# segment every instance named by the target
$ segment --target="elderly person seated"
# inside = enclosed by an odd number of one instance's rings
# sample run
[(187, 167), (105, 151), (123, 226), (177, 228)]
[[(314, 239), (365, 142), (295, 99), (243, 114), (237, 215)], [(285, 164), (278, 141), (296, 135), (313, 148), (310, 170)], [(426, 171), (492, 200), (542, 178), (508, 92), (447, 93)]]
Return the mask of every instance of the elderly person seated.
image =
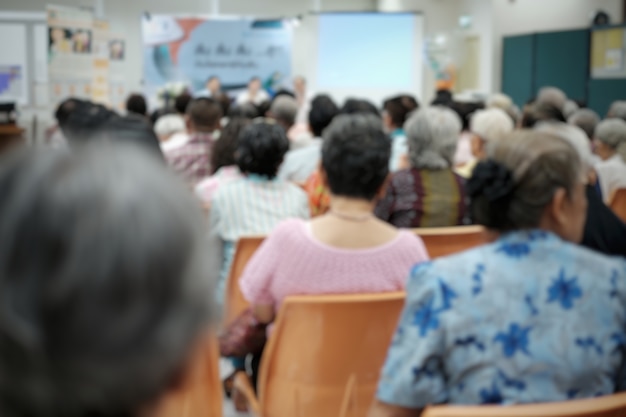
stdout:
[(301, 188), (291, 183), (280, 180), (276, 177), (278, 170), (289, 147), (289, 142), (282, 127), (269, 120), (260, 119), (245, 128), (240, 132), (235, 158), (236, 163), (243, 177), (221, 186), (213, 196), (209, 218), (209, 227), (210, 251), (208, 255), (211, 267), (207, 271), (218, 279), (218, 288), (216, 292), (217, 301), (221, 303), (223, 299), (226, 278), (231, 265), (236, 243), (242, 236), (257, 235), (267, 235), (281, 222), (289, 218), (300, 218), (305, 219), (310, 217), (307, 196)]
[(551, 86), (540, 88), (536, 98), (536, 103), (543, 104), (548, 104), (556, 107), (559, 111), (564, 112), (568, 99), (565, 93), (561, 89)]
[(595, 131), (595, 152), (601, 160), (595, 167), (598, 177), (602, 194), (605, 202), (609, 203), (617, 189), (626, 187), (626, 121), (617, 118), (613, 119), (607, 119), (598, 124)]
[(611, 105), (607, 114), (607, 118), (619, 118), (626, 121), (626, 100), (617, 100), (619, 101), (614, 101)]
[(595, 129), (600, 121), (598, 114), (592, 110), (584, 108), (576, 111), (567, 119), (567, 122), (572, 125), (576, 126), (583, 130), (589, 139), (593, 141)]
[(89, 145), (74, 152), (27, 151), (6, 157), (0, 165), (0, 289), (3, 299), (0, 315), (0, 407), (2, 416), (17, 417), (153, 416), (160, 410), (159, 403), (168, 391), (173, 391), (188, 368), (192, 352), (207, 330), (211, 313), (211, 285), (206, 276), (206, 256), (200, 211), (188, 192), (156, 159), (129, 145)]
[(483, 160), (486, 156), (486, 148), (488, 143), (500, 139), (510, 133), (514, 130), (514, 124), (512, 119), (503, 110), (496, 108), (489, 109), (476, 112), (471, 119), (470, 125), (471, 139), (471, 151), (474, 159), (455, 171), (464, 178), (469, 178), (478, 161)]
[(468, 185), (474, 219), (491, 230), (497, 239), (491, 244), (416, 267), (412, 270), (407, 287), (407, 301), (384, 367), (371, 417), (388, 416), (418, 416), (428, 404), (507, 404), (561, 401), (612, 394), (625, 388), (624, 371), (626, 340), (626, 263), (623, 259), (608, 257), (576, 245), (582, 238), (586, 207), (584, 170), (577, 153), (565, 140), (538, 132), (521, 131), (490, 147), (488, 159), (479, 163)]
[(428, 107), (418, 111), (408, 120), (404, 127), (408, 142), (410, 168), (399, 171), (392, 175), (385, 195), (376, 208), (375, 213), (381, 219), (397, 227), (409, 228), (424, 227), (441, 227), (468, 224), (469, 220), (464, 180), (452, 171), (453, 159), (462, 125), (456, 113), (445, 107)]

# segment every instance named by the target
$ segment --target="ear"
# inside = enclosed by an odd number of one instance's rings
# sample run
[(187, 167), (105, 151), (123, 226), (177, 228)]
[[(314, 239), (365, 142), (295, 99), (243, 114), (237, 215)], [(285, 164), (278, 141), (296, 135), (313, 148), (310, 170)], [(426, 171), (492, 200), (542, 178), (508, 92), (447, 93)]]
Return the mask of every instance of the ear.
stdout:
[(568, 201), (566, 190), (563, 188), (558, 188), (555, 192), (551, 202), (549, 204), (547, 209), (547, 213), (549, 217), (550, 222), (554, 225), (556, 229), (564, 229), (568, 227), (567, 205)]
[(392, 174), (390, 173), (389, 173), (383, 182), (378, 191), (375, 197), (376, 201), (383, 199), (387, 193), (387, 190), (389, 185), (391, 181)]

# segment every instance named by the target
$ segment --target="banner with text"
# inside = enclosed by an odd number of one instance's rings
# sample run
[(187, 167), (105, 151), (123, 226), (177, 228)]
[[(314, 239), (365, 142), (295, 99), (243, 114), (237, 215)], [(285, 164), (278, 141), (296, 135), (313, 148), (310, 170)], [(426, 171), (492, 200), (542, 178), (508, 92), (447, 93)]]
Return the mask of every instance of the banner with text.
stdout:
[(219, 77), (225, 91), (233, 93), (244, 88), (252, 77), (260, 77), (266, 89), (271, 90), (291, 77), (292, 35), (292, 27), (289, 21), (264, 21), (245, 19), (180, 18), (163, 15), (145, 15), (142, 20), (142, 25), (144, 48), (144, 81), (147, 94), (154, 97), (159, 89), (171, 84), (184, 83), (190, 91), (196, 93), (204, 89), (207, 79), (212, 76)]

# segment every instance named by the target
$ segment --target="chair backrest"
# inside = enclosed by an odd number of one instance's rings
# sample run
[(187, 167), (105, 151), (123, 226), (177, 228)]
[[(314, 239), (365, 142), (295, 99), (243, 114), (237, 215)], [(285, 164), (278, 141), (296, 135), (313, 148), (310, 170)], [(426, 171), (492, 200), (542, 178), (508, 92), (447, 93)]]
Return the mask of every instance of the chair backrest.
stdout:
[(223, 417), (223, 395), (219, 367), (219, 350), (216, 338), (211, 336), (204, 340), (196, 351), (188, 367), (188, 372), (179, 388), (166, 396), (159, 405), (155, 417), (194, 417), (198, 416), (211, 417)]
[(261, 415), (275, 417), (305, 417), (338, 416), (344, 398), (348, 397), (349, 409), (346, 416), (365, 416), (373, 400), (381, 369), (404, 303), (405, 293), (385, 293), (381, 294), (288, 297), (285, 301), (279, 313), (274, 329), (263, 354), (258, 381), (258, 389)]
[(483, 226), (455, 226), (457, 227), (434, 228), (421, 228), (413, 229), (414, 233), (422, 239), (431, 258), (436, 258), (449, 255), (479, 246), (488, 242), (488, 234), (486, 230)]
[(237, 243), (228, 277), (226, 283), (223, 322), (224, 329), (239, 316), (239, 315), (249, 307), (249, 303), (245, 299), (240, 291), (239, 280), (247, 263), (265, 239), (265, 236), (251, 236), (240, 238)]
[(626, 392), (609, 396), (583, 400), (578, 400), (562, 402), (507, 406), (440, 406), (430, 407), (425, 410), (421, 417), (621, 417), (626, 416)]
[(626, 222), (626, 189), (619, 189), (612, 195), (610, 206), (613, 211), (622, 221)]

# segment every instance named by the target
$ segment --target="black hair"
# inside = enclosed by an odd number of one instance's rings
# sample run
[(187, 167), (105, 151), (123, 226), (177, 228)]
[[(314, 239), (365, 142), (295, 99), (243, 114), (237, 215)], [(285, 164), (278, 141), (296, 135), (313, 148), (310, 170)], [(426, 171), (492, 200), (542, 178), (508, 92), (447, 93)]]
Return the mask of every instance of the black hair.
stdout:
[(403, 94), (399, 96), (401, 99), (404, 106), (409, 109), (410, 113), (411, 112), (418, 110), (420, 106), (419, 101), (413, 96), (409, 94)]
[(221, 118), (223, 117), (222, 108), (218, 102), (211, 98), (205, 98), (203, 97), (194, 99), (190, 102), (187, 108), (186, 113), (190, 120), (195, 130), (200, 131), (212, 131), (218, 128), (220, 125)]
[(455, 102), (457, 101), (451, 103), (449, 107), (454, 111), (455, 111), (460, 118), (462, 122), (462, 131), (469, 131), (472, 115), (477, 111), (485, 108), (484, 103), (480, 102)]
[(152, 127), (146, 119), (131, 115), (126, 117), (116, 117), (112, 119), (107, 123), (94, 135), (93, 140), (104, 140), (108, 142), (116, 143), (135, 144), (140, 148), (146, 150), (155, 157), (164, 162), (164, 157), (161, 149), (159, 140)]
[(432, 102), (431, 101), (431, 105), (436, 105), (449, 106), (452, 104), (453, 100), (453, 96), (451, 91), (446, 89), (441, 89), (436, 91), (436, 95)]
[(283, 128), (277, 124), (262, 122), (257, 122), (246, 127), (240, 132), (235, 160), (242, 173), (261, 175), (273, 179), (276, 175), (286, 153), (289, 149), (289, 141)]
[(341, 114), (349, 114), (365, 113), (374, 115), (378, 117), (381, 116), (380, 112), (373, 103), (367, 100), (362, 99), (348, 98), (340, 111)]
[(72, 112), (79, 106), (85, 105), (87, 102), (81, 99), (72, 97), (65, 100), (59, 104), (55, 112), (54, 116), (60, 128), (63, 130)]
[(174, 108), (178, 114), (184, 115), (190, 102), (191, 102), (193, 98), (192, 97), (188, 92), (184, 92), (177, 96), (174, 103)]
[(524, 112), (521, 123), (522, 128), (532, 128), (540, 122), (549, 121), (566, 123), (566, 119), (562, 111), (552, 104), (543, 102), (535, 102), (535, 103), (527, 107)]
[(267, 114), (270, 109), (272, 103), (270, 100), (266, 100), (257, 105), (256, 106), (259, 116), (263, 117)]
[(242, 130), (250, 124), (250, 120), (242, 117), (235, 117), (230, 120), (221, 133), (219, 140), (214, 144), (211, 156), (211, 161), (210, 166), (213, 174), (221, 168), (224, 167), (234, 165), (236, 164), (235, 155), (238, 146), (239, 136)]
[(250, 103), (246, 103), (241, 105), (235, 106), (230, 109), (228, 116), (231, 118), (235, 118), (240, 117), (248, 119), (254, 119), (260, 116), (258, 109), (254, 104)]
[(391, 140), (384, 132), (381, 120), (373, 115), (363, 113), (351, 115), (339, 115), (325, 131), (322, 153), (322, 165), (325, 172), (331, 193), (335, 195), (362, 199), (373, 200), (383, 184), (389, 173), (389, 161), (391, 154)]
[(288, 96), (292, 98), (296, 98), (295, 94), (291, 91), (283, 88), (276, 92), (272, 100), (273, 102), (277, 97), (284, 96)]
[(392, 98), (385, 100), (383, 104), (383, 107), (391, 119), (391, 123), (397, 128), (402, 128), (406, 120), (409, 113), (414, 110), (404, 105), (404, 101), (402, 96), (397, 96)]
[(312, 100), (308, 118), (309, 125), (312, 133), (315, 137), (321, 137), (324, 131), (331, 123), (335, 117), (339, 114), (339, 110), (337, 106), (330, 96), (326, 95), (318, 95)]
[(146, 116), (148, 111), (146, 100), (143, 95), (134, 93), (129, 96), (126, 101), (125, 107), (127, 112), (140, 115), (142, 116)]
[(101, 105), (85, 101), (77, 101), (62, 127), (63, 132), (68, 141), (71, 146), (83, 145), (104, 129), (105, 125), (120, 116), (111, 110)]

